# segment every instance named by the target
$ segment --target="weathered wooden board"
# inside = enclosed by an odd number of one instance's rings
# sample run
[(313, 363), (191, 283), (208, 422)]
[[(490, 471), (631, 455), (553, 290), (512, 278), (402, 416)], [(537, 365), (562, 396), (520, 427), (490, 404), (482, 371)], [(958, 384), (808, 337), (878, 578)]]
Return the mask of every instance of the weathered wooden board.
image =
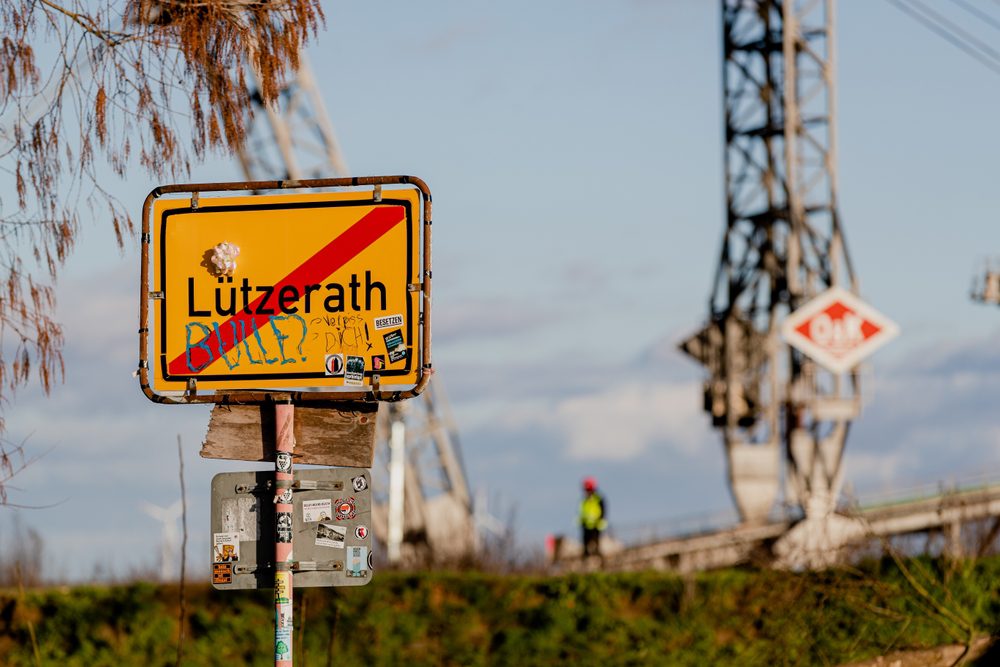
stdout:
[[(378, 403), (334, 403), (325, 404), (311, 404), (307, 406), (296, 406), (294, 414), (295, 463), (368, 468), (372, 466), (374, 452), (376, 419)], [(216, 405), (213, 409), (200, 456), (206, 458), (252, 461), (273, 461), (275, 454), (275, 421), (274, 406)]]

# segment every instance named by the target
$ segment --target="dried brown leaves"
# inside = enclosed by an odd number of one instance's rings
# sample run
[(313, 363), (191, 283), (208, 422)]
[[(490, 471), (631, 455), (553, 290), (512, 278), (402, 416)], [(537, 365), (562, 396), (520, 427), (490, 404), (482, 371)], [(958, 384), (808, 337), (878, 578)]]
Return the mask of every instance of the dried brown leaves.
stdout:
[[(35, 375), (46, 391), (63, 376), (62, 330), (52, 318), (55, 304), (50, 284), (74, 246), (84, 216), (107, 212), (119, 247), (135, 229), (129, 213), (101, 184), (108, 170), (124, 178), (137, 160), (154, 180), (183, 178), (193, 162), (212, 150), (233, 151), (243, 142), (252, 101), (246, 71), (254, 71), (265, 100), (276, 98), (286, 72), (297, 66), (299, 49), (324, 19), (319, 0), (4, 0), (0, 5), (0, 177), (10, 179), (0, 195), (0, 402)], [(48, 274), (44, 285), (33, 276), (36, 270)], [(16, 192), (16, 203), (5, 196)]]

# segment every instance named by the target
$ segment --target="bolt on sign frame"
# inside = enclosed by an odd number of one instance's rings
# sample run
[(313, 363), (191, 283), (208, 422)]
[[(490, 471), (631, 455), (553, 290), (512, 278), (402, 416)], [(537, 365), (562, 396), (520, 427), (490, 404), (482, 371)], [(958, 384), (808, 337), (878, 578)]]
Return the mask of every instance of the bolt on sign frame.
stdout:
[[(425, 182), (413, 176), (347, 178), (174, 185), (157, 187), (146, 198), (142, 212), (139, 360), (140, 387), (149, 400), (162, 403), (251, 403), (376, 400), (393, 401), (417, 396), (425, 388), (431, 372), (431, 194)], [(218, 261), (221, 248), (236, 267)]]

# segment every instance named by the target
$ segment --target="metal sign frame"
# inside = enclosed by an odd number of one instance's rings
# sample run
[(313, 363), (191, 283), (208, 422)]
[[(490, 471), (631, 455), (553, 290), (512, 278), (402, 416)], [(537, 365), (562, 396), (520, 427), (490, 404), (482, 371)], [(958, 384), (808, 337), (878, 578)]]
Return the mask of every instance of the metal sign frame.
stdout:
[[(321, 401), (393, 401), (410, 398), (420, 394), (429, 381), (432, 370), (431, 355), (431, 321), (430, 312), (432, 275), (431, 268), (431, 194), (425, 182), (414, 176), (381, 176), (325, 179), (260, 181), (168, 185), (155, 188), (146, 196), (142, 211), (139, 347), (139, 362), (138, 373), (141, 391), (151, 400), (158, 403), (181, 404), (213, 403), (222, 404), (266, 404), (284, 402), (299, 404)], [(335, 391), (325, 389), (311, 390), (308, 383), (293, 388), (267, 386), (268, 380), (260, 380), (261, 388), (244, 389), (199, 389), (197, 379), (189, 378), (183, 391), (167, 391), (154, 387), (149, 355), (150, 335), (150, 305), (165, 295), (153, 291), (151, 283), (151, 252), (158, 250), (152, 235), (154, 201), (165, 195), (190, 195), (190, 211), (210, 204), (211, 198), (201, 199), (201, 195), (208, 193), (256, 194), (263, 192), (296, 191), (365, 192), (370, 186), (372, 202), (377, 205), (383, 200), (382, 186), (394, 186), (386, 190), (387, 195), (394, 190), (414, 188), (419, 193), (421, 213), (413, 214), (414, 233), (419, 235), (419, 266), (416, 271), (419, 281), (408, 286), (409, 291), (420, 291), (419, 312), (412, 314), (418, 321), (413, 325), (419, 339), (412, 342), (413, 351), (421, 356), (415, 362), (416, 383), (403, 389), (383, 389), (383, 380), (377, 372), (366, 373), (365, 381), (371, 381), (355, 390), (337, 387)]]

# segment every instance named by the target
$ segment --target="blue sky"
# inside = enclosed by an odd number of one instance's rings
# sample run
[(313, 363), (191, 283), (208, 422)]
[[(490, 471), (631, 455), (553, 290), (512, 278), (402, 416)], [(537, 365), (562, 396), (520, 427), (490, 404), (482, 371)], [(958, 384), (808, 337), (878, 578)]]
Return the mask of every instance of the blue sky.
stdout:
[[(497, 3), (326, 3), (327, 28), (309, 47), (310, 56), (352, 174), (411, 173), (426, 179), (435, 195), (434, 361), (458, 422), (470, 479), (516, 508), (516, 527), (522, 544), (536, 546), (548, 532), (571, 532), (581, 476), (595, 474), (609, 498), (612, 525), (624, 536), (649, 523), (667, 529), (692, 517), (730, 513), (720, 440), (700, 410), (700, 369), (677, 353), (675, 345), (703, 322), (723, 228), (720, 20), (717, 3), (706, 0), (638, 0), (630, 2)], [(881, 0), (838, 3), (838, 134), (841, 215), (864, 298), (901, 325), (902, 335), (865, 364), (865, 411), (852, 429), (847, 448), (848, 479), (858, 492), (871, 493), (1000, 470), (1000, 427), (989, 410), (998, 391), (1000, 310), (969, 302), (970, 279), (982, 260), (1000, 253), (996, 167), (1000, 78)], [(138, 250), (117, 253), (105, 221), (95, 220), (59, 282), (60, 314), (66, 330), (67, 381), (45, 400), (31, 387), (6, 406), (10, 436), (43, 457), (16, 479), (15, 503), (59, 505), (31, 511), (0, 510), (0, 547), (17, 520), (37, 528), (46, 542), (51, 575), (85, 579), (98, 569), (124, 575), (155, 563), (160, 527), (138, 509), (143, 501), (166, 506), (178, 498), (176, 438), (184, 440), (193, 568), (207, 568), (209, 481), (214, 473), (254, 466), (196, 457), (207, 422), (206, 408), (149, 404), (130, 375), (137, 362)], [(153, 182), (137, 172), (115, 189), (136, 215)], [(234, 163), (219, 158), (197, 168), (191, 181), (239, 180)], [(985, 26), (972, 24), (984, 38), (997, 41)]]

